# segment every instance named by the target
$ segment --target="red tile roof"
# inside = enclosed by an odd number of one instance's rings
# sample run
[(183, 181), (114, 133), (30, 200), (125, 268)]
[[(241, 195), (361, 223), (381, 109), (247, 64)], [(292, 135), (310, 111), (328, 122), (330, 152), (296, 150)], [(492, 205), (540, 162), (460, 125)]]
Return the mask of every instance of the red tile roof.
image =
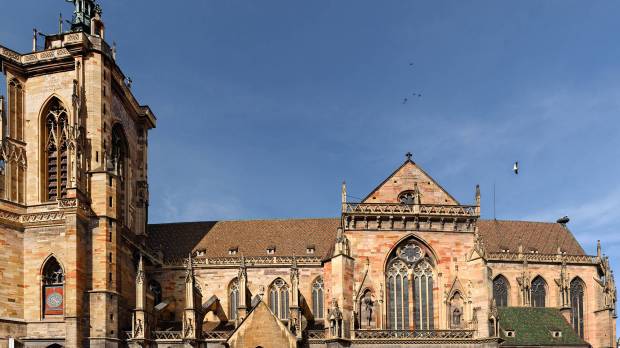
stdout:
[[(306, 249), (314, 245), (316, 256), (323, 257), (327, 254), (333, 245), (340, 220), (336, 218), (321, 219), (254, 220), (242, 221), (221, 221), (155, 224), (148, 226), (149, 235), (148, 243), (151, 248), (162, 251), (166, 259), (186, 258), (190, 251), (205, 250), (208, 257), (222, 257), (229, 256), (229, 249), (237, 247), (237, 256), (264, 256), (268, 247), (275, 246), (275, 255), (288, 256), (299, 256), (308, 255)], [(556, 254), (558, 246), (569, 255), (585, 255), (585, 252), (568, 229), (556, 223), (528, 222), (524, 221), (478, 220), (479, 234), (484, 241), (487, 252), (501, 252), (504, 248), (516, 253), (521, 243), (525, 252), (535, 250), (542, 254)]]
[(564, 226), (558, 223), (519, 221), (479, 220), (477, 225), (481, 236), (485, 244), (485, 250), (488, 252), (500, 252), (507, 249), (511, 252), (517, 252), (520, 244), (523, 246), (523, 252), (527, 253), (532, 251), (536, 251), (541, 254), (556, 254), (558, 247), (564, 252), (570, 255), (585, 255), (584, 251), (571, 232)]
[[(334, 242), (337, 229), (341, 223), (339, 219), (327, 218), (329, 219), (303, 219), (227, 221), (162, 224), (149, 225), (149, 245), (156, 250), (162, 250), (166, 259), (170, 259), (187, 256), (190, 251), (205, 250), (208, 257), (220, 257), (229, 256), (229, 249), (237, 247), (237, 256), (266, 256), (268, 247), (275, 246), (275, 252), (271, 255), (290, 256), (299, 256), (312, 255), (324, 257)], [(314, 254), (307, 254), (307, 247), (314, 247)]]

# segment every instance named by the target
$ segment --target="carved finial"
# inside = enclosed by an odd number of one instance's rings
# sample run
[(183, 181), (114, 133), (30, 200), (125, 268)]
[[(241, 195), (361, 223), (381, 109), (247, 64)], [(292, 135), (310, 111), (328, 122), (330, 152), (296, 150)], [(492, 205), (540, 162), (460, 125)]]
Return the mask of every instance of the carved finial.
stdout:
[(145, 275), (144, 272), (144, 267), (142, 254), (140, 254), (139, 262), (138, 265), (138, 269), (136, 273), (136, 282), (138, 283), (142, 283), (144, 280)]
[(343, 181), (341, 191), (341, 202), (343, 205), (346, 204), (347, 200), (347, 194), (346, 181)]
[(405, 156), (406, 156), (406, 160), (408, 161), (412, 161), (412, 156), (413, 156), (411, 152), (407, 152)]
[(62, 13), (60, 13), (59, 16), (59, 34), (62, 34), (63, 32), (63, 20)]
[(116, 59), (117, 49), (117, 45), (115, 41), (113, 41), (112, 50), (111, 48), (112, 53), (112, 57), (115, 61)]
[(294, 269), (298, 269), (297, 260), (296, 256), (293, 256), (293, 258), (291, 268)]
[(32, 52), (36, 52), (37, 48), (37, 44), (38, 30), (35, 28), (33, 28), (32, 48)]
[(597, 257), (600, 258), (601, 258), (602, 254), (602, 251), (601, 244), (600, 240), (597, 240)]
[(421, 204), (421, 195), (417, 182), (414, 182), (413, 199), (413, 204), (416, 205)]
[(480, 192), (480, 185), (476, 185), (475, 196), (476, 205), (479, 206), (480, 206), (480, 197), (481, 199)]

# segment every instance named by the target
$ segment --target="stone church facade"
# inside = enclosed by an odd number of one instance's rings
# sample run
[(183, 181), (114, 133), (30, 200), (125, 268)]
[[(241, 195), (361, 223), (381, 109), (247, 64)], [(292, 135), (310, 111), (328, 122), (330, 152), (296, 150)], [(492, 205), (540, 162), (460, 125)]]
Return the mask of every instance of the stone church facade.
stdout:
[(21, 54), (0, 45), (0, 63), (7, 82), (6, 97), (0, 97), (1, 132), (0, 229), (0, 347), (391, 347), (422, 346), (497, 347), (538, 346), (615, 347), (616, 292), (612, 270), (599, 245), (596, 255), (587, 255), (566, 226), (567, 220), (550, 223), (480, 219), (480, 190), (474, 189), (471, 204), (461, 204), (408, 156), (402, 164), (360, 202), (350, 202), (343, 183), (341, 207), (336, 218), (148, 224), (147, 133), (157, 125), (154, 113), (135, 99), (130, 82), (115, 61), (115, 49), (106, 42), (100, 7), (93, 0), (76, 0), (72, 29), (43, 37), (33, 35), (33, 52)]

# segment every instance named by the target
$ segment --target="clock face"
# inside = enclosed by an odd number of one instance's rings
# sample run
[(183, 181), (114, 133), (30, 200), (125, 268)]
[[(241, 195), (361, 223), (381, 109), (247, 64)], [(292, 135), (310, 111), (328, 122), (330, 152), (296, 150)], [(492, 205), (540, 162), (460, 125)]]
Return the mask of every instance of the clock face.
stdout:
[(61, 294), (59, 293), (52, 293), (47, 297), (46, 302), (49, 307), (53, 309), (61, 307), (63, 302), (63, 298)]

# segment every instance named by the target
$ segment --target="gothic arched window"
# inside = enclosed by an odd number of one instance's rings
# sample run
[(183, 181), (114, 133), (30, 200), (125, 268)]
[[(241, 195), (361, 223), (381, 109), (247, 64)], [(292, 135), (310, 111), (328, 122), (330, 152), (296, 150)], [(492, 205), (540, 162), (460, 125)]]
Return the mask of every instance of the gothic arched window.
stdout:
[(67, 194), (68, 166), (67, 150), (68, 148), (67, 130), (68, 122), (68, 114), (65, 108), (59, 100), (54, 97), (47, 106), (44, 118), (43, 159), (44, 164), (45, 184), (43, 197), (45, 201), (53, 201), (61, 198), (65, 198)]
[(283, 320), (289, 319), (289, 288), (285, 281), (278, 277), (272, 284), (269, 289), (269, 304), (270, 308), (274, 314)]
[(493, 298), (497, 307), (504, 307), (508, 306), (508, 300), (509, 284), (507, 280), (504, 276), (500, 275), (493, 280)]
[(125, 221), (126, 213), (126, 189), (128, 186), (128, 175), (127, 171), (128, 165), (128, 143), (121, 125), (119, 124), (115, 124), (112, 130), (112, 141), (111, 164), (113, 173), (117, 176), (117, 217), (119, 221)]
[(430, 330), (434, 329), (433, 276), (433, 270), (430, 260), (423, 249), (413, 241), (407, 241), (397, 248), (392, 255), (387, 267), (386, 274), (387, 308), (387, 320), (388, 328), (398, 330), (409, 329), (411, 316), (416, 330)]
[(422, 330), (433, 330), (434, 327), (433, 322), (433, 274), (431, 265), (427, 260), (423, 260), (417, 264), (413, 271), (414, 281), (413, 287), (414, 291), (414, 302), (413, 304), (415, 323), (416, 328)]
[(571, 322), (574, 329), (576, 333), (578, 333), (580, 337), (584, 338), (584, 298), (585, 286), (583, 282), (580, 278), (576, 278), (571, 281), (570, 286), (571, 312)]
[(43, 268), (42, 277), (43, 317), (60, 315), (64, 315), (64, 272), (61, 266), (58, 262), (55, 257), (50, 257), (46, 262)]
[(531, 303), (533, 307), (545, 307), (546, 303), (546, 282), (542, 277), (538, 276), (531, 282)]
[(312, 285), (312, 308), (313, 314), (315, 319), (324, 319), (324, 286), (322, 278), (318, 277)]
[(239, 286), (238, 279), (236, 278), (230, 283), (228, 292), (229, 294), (229, 317), (232, 321), (237, 319), (237, 311), (239, 304)]

